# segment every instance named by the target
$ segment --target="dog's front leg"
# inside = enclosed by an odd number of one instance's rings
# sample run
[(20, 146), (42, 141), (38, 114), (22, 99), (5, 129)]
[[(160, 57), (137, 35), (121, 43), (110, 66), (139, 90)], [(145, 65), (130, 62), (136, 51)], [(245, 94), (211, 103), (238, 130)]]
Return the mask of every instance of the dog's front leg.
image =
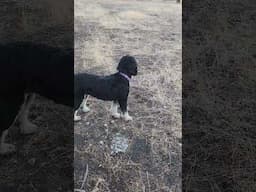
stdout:
[(129, 114), (127, 110), (127, 100), (119, 100), (119, 104), (121, 109), (122, 114), (121, 112), (121, 117), (126, 121), (130, 121), (134, 119), (129, 115)]
[(118, 102), (117, 101), (113, 101), (111, 108), (111, 115), (115, 118), (120, 118), (120, 113), (118, 113)]
[(20, 127), (21, 133), (26, 134), (30, 134), (36, 132), (38, 129), (37, 125), (36, 125), (29, 121), (28, 117), (29, 111), (31, 104), (33, 101), (35, 97), (35, 94), (26, 94), (25, 96), (25, 100), (23, 106), (22, 105), (20, 116), (19, 115), (18, 120), (20, 123)]
[(14, 145), (5, 143), (5, 139), (8, 133), (8, 129), (6, 130), (4, 130), (1, 137), (0, 150), (0, 154), (2, 155), (11, 153), (15, 151), (16, 149)]

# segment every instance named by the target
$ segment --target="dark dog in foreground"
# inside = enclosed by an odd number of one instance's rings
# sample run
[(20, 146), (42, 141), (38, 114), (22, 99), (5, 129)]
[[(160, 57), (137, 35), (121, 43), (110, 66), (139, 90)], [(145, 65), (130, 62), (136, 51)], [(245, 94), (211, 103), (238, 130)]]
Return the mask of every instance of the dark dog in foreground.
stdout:
[[(111, 111), (113, 117), (118, 118), (122, 117), (127, 121), (132, 120), (132, 117), (128, 115), (127, 107), (127, 103), (129, 91), (129, 82), (132, 77), (137, 75), (137, 63), (134, 57), (128, 55), (123, 57), (122, 57), (119, 63), (117, 68), (118, 72), (114, 74), (107, 76), (98, 76), (90, 74), (85, 73), (77, 74), (75, 76), (74, 83), (75, 87), (74, 98), (75, 96), (74, 103), (74, 110), (75, 108), (74, 119), (76, 121), (81, 120), (81, 117), (77, 115), (77, 111), (81, 105), (82, 107), (82, 111), (87, 112), (90, 110), (86, 104), (89, 95), (90, 95), (99, 99), (107, 101), (113, 101)], [(118, 113), (118, 104), (121, 110), (121, 114)]]
[(5, 138), (8, 133), (8, 128), (12, 125), (15, 120), (20, 122), (21, 133), (27, 134), (35, 132), (37, 129), (36, 125), (29, 122), (27, 117), (29, 106), (33, 98), (33, 92), (52, 100), (58, 103), (73, 107), (73, 90), (74, 86), (73, 82), (74, 72), (73, 73), (74, 65), (74, 58), (73, 49), (67, 49), (55, 48), (44, 45), (37, 45), (30, 43), (13, 43), (11, 44), (0, 45), (0, 62), (1, 66), (0, 75), (0, 133), (1, 137), (0, 150), (0, 154), (6, 154), (15, 151), (15, 145), (5, 143)]

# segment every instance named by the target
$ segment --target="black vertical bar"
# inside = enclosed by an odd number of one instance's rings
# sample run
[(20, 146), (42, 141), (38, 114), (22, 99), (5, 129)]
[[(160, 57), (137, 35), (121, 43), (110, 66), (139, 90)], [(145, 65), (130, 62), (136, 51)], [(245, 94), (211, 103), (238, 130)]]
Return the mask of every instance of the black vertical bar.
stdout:
[[(74, 65), (74, 4), (73, 0), (56, 1), (44, 0), (23, 0), (19, 1), (13, 0), (5, 0), (0, 2), (0, 99), (0, 135), (2, 135), (2, 131), (9, 128), (9, 133), (5, 142), (15, 145), (16, 151), (7, 155), (0, 155), (0, 192), (14, 191), (21, 192), (40, 191), (44, 192), (49, 191), (73, 191), (73, 153), (74, 149), (73, 128), (73, 87)], [(29, 121), (38, 127), (35, 133), (27, 135), (22, 134), (20, 129), (21, 125), (21, 120), (14, 121), (24, 101), (24, 93), (29, 93), (32, 99), (31, 93), (36, 93), (35, 97), (30, 106), (28, 116)]]

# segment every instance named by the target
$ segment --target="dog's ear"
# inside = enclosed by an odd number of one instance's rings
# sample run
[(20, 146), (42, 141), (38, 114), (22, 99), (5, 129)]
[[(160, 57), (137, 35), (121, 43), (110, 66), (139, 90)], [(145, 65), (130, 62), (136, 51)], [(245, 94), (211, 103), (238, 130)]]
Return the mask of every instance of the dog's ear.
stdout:
[(117, 70), (120, 72), (127, 74), (129, 76), (133, 76), (137, 75), (137, 63), (134, 57), (127, 55), (123, 57), (122, 57), (118, 65)]

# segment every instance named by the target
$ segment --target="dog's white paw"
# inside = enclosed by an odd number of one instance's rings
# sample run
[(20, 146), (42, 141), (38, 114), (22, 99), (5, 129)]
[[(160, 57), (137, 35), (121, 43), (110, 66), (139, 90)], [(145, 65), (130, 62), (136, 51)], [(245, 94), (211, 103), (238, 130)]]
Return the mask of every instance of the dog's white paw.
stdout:
[(132, 121), (134, 119), (130, 116), (125, 116), (124, 119), (126, 121)]
[(22, 123), (20, 127), (22, 135), (23, 134), (31, 134), (37, 132), (38, 128), (37, 125), (34, 124), (28, 121), (24, 121), (26, 122)]
[(127, 113), (129, 112), (127, 112), (123, 114), (122, 117), (125, 121), (132, 121), (134, 119)]
[(115, 119), (119, 119), (121, 115), (119, 114), (121, 113), (112, 113), (112, 117), (117, 118)]
[(85, 104), (82, 108), (82, 110), (85, 114), (86, 113), (90, 111), (90, 108), (87, 106)]
[(74, 121), (81, 121), (82, 120), (81, 116), (75, 115), (74, 116)]
[(16, 151), (16, 147), (12, 144), (2, 143), (0, 147), (0, 154), (3, 155), (15, 152)]

